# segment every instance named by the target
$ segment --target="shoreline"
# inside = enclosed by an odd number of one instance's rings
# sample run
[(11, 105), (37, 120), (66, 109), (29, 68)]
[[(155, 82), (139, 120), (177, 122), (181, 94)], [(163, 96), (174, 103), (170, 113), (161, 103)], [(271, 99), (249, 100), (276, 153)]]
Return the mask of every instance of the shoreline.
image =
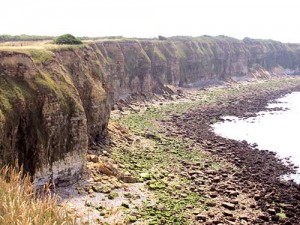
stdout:
[(281, 179), (287, 181), (293, 180), (295, 183), (300, 184), (300, 177), (299, 179), (300, 171), (298, 170), (299, 164), (299, 158), (296, 152), (297, 146), (297, 137), (294, 136), (295, 132), (298, 128), (298, 119), (299, 113), (296, 112), (297, 96), (300, 97), (300, 91), (294, 91), (296, 92), (289, 93), (275, 100), (268, 101), (267, 110), (259, 111), (255, 117), (245, 118), (240, 118), (232, 116), (226, 116), (222, 118), (222, 120), (212, 125), (213, 131), (218, 135), (228, 139), (232, 139), (241, 142), (245, 140), (254, 148), (261, 150), (268, 150), (276, 153), (276, 157), (279, 158), (290, 167), (296, 171), (286, 175), (282, 176)]
[[(255, 199), (257, 205), (252, 208), (258, 208), (265, 213), (252, 222), (260, 224), (270, 221), (275, 224), (280, 224), (284, 222), (286, 224), (297, 224), (300, 213), (300, 185), (292, 181), (282, 181), (279, 177), (295, 172), (294, 165), (276, 157), (276, 153), (268, 150), (261, 150), (249, 144), (245, 141), (241, 142), (221, 137), (214, 133), (209, 121), (213, 120), (217, 122), (223, 121), (222, 116), (235, 116), (239, 118), (246, 118), (255, 116), (254, 114), (260, 111), (270, 111), (266, 107), (269, 101), (275, 100), (289, 93), (296, 91), (300, 91), (300, 86), (286, 89), (276, 90), (270, 92), (266, 91), (258, 92), (247, 94), (241, 98), (236, 97), (230, 99), (226, 102), (219, 102), (216, 106), (199, 108), (186, 113), (179, 117), (173, 117), (167, 124), (171, 127), (180, 128), (179, 136), (190, 137), (204, 149), (212, 154), (225, 159), (228, 162), (233, 164), (238, 168), (239, 172), (234, 174), (235, 186), (238, 191), (245, 193)], [(220, 181), (214, 183), (217, 189)], [(279, 217), (284, 212), (285, 219)], [(177, 132), (173, 130), (173, 135)], [(201, 194), (205, 194), (204, 190)]]
[[(148, 103), (134, 103), (124, 108), (120, 111), (115, 111), (110, 122), (107, 139), (100, 145), (91, 146), (88, 152), (87, 161), (88, 170), (83, 182), (75, 184), (70, 187), (58, 189), (57, 193), (71, 205), (72, 210), (81, 212), (82, 218), (93, 224), (103, 223), (116, 224), (259, 224), (297, 224), (300, 210), (300, 187), (290, 182), (282, 182), (278, 180), (279, 175), (288, 172), (292, 172), (292, 167), (284, 165), (272, 152), (266, 151), (262, 152), (247, 144), (219, 137), (214, 134), (210, 126), (224, 115), (229, 114), (248, 117), (265, 107), (269, 100), (277, 98), (295, 89), (300, 90), (300, 78), (284, 78), (271, 80), (246, 83), (238, 83), (189, 92), (184, 91), (181, 95), (169, 100), (161, 98)], [(262, 169), (268, 172), (268, 176)]]

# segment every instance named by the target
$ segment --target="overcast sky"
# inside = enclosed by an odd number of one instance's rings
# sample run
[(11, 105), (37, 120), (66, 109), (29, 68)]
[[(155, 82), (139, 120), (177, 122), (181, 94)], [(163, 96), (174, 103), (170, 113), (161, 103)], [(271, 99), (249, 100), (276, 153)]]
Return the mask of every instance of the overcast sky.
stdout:
[(154, 37), (158, 35), (170, 36), (179, 35), (195, 36), (208, 35), (226, 35), (241, 39), (245, 37), (268, 39), (273, 39), (285, 42), (295, 42), (300, 43), (300, 0), (1, 0), (0, 25), (0, 34), (25, 34), (48, 35), (59, 35), (65, 33), (70, 33), (76, 36), (113, 36), (120, 35), (128, 37)]

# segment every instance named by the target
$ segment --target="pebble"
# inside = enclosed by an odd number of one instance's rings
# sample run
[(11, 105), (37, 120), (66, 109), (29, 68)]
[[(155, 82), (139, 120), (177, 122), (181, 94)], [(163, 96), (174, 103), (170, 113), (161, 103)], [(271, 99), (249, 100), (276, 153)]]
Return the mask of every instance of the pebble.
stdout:
[(209, 207), (215, 207), (216, 205), (216, 203), (214, 202), (208, 202), (205, 204)]
[(196, 215), (195, 219), (199, 221), (201, 221), (205, 222), (207, 218), (206, 217), (205, 215), (199, 214), (197, 215)]
[(222, 205), (223, 207), (228, 209), (231, 210), (235, 210), (235, 205), (231, 203), (225, 202), (223, 202)]
[(269, 217), (267, 215), (261, 214), (263, 215), (259, 215), (258, 218), (263, 220), (267, 222), (268, 220), (269, 222)]
[(269, 210), (268, 208), (268, 213), (272, 215), (275, 215), (276, 214), (276, 210), (271, 208)]
[(233, 213), (229, 211), (223, 211), (223, 213), (225, 216), (232, 217), (233, 215)]
[(243, 220), (248, 221), (248, 216), (246, 215), (241, 215), (239, 216), (240, 220)]

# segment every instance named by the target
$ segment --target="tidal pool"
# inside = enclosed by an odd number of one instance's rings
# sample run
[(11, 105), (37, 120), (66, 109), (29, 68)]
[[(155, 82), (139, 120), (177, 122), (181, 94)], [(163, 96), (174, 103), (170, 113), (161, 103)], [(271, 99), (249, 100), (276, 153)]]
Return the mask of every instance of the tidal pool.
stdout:
[[(282, 98), (277, 99), (276, 103), (270, 103), (267, 108), (274, 108), (279, 107), (286, 108), (286, 110), (276, 111), (265, 111), (257, 113), (257, 116), (245, 119), (229, 116), (223, 118), (227, 121), (215, 123), (213, 126), (215, 133), (223, 137), (224, 137), (240, 141), (245, 140), (249, 143), (258, 145), (257, 148), (270, 150), (276, 152), (279, 158), (288, 158), (291, 162), (300, 167), (300, 92), (294, 92)], [(297, 174), (286, 177), (289, 179), (293, 179), (298, 183), (300, 183), (300, 169), (298, 169)]]

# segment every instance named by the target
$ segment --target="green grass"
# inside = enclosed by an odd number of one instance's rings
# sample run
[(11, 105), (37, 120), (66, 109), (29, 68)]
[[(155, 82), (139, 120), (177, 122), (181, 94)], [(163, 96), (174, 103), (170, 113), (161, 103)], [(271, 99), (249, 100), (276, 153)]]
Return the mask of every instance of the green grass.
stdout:
[(155, 46), (154, 49), (154, 55), (158, 57), (160, 59), (164, 61), (166, 61), (166, 57), (164, 55), (160, 50), (159, 48)]
[(11, 47), (5, 47), (0, 50), (2, 51), (12, 51), (18, 53), (24, 54), (32, 58), (33, 62), (37, 64), (41, 64), (50, 62), (53, 58), (54, 57), (54, 53), (49, 50), (50, 48), (49, 49), (41, 47), (33, 47), (29, 48), (25, 47), (24, 48), (18, 47), (12, 49)]
[(9, 77), (1, 77), (0, 80), (0, 109), (1, 109), (3, 113), (11, 111), (16, 100), (20, 101), (24, 103), (25, 99), (29, 98), (34, 99), (34, 96), (27, 83), (23, 81), (19, 81), (12, 79)]
[(43, 63), (47, 63), (48, 62), (52, 59), (53, 59), (54, 55), (54, 53), (50, 51), (39, 49), (30, 49), (28, 50), (30, 54), (30, 55), (35, 63), (39, 64)]
[(87, 46), (84, 44), (80, 44), (76, 45), (49, 45), (44, 47), (50, 51), (68, 50), (72, 50), (77, 49), (84, 48)]
[(61, 89), (60, 84), (55, 83), (49, 76), (44, 74), (42, 77), (36, 77), (35, 79), (36, 83), (46, 88), (50, 91), (53, 91), (61, 104), (61, 106), (64, 112), (70, 112), (71, 108), (70, 107), (70, 103), (65, 95), (66, 93)]
[(45, 36), (29, 35), (23, 34), (21, 35), (0, 35), (0, 42), (15, 41), (36, 41), (47, 40), (51, 40), (54, 38), (50, 36)]

